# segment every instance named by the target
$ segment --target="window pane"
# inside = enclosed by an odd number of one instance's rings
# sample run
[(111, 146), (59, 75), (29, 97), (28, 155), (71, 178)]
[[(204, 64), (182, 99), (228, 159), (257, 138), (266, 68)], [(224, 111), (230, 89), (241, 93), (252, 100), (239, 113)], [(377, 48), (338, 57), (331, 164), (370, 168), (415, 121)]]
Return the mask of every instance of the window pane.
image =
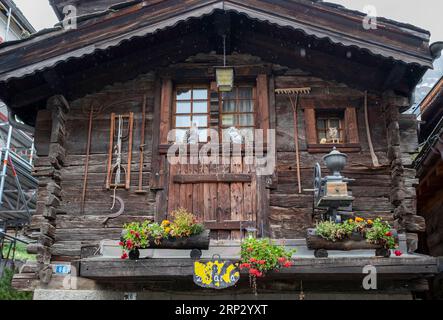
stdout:
[(203, 102), (194, 102), (193, 105), (193, 113), (207, 113), (208, 111), (208, 103), (205, 101), (201, 101)]
[(236, 99), (236, 92), (234, 88), (231, 92), (223, 92), (222, 95), (222, 99), (225, 100), (232, 99)]
[(253, 96), (253, 92), (252, 88), (248, 87), (238, 88), (238, 98), (241, 99), (247, 99), (252, 100)]
[(200, 129), (199, 132), (199, 142), (207, 142), (207, 138), (208, 134), (207, 129)]
[(253, 112), (253, 105), (254, 105), (252, 100), (241, 100), (239, 101), (238, 110), (240, 112)]
[[(177, 141), (179, 143), (184, 142), (184, 138), (185, 136), (186, 130), (178, 130), (177, 128), (176, 133), (176, 143)], [(187, 144), (187, 141), (186, 142)]]
[(334, 128), (338, 128), (340, 127), (339, 120), (337, 119), (331, 119), (329, 122), (329, 127), (332, 128), (330, 127)]
[(193, 116), (193, 118), (192, 123), (196, 123), (197, 127), (204, 128), (208, 126), (207, 121), (208, 116)]
[(222, 115), (222, 125), (225, 126), (233, 126), (235, 125), (234, 121), (234, 117), (236, 117), (233, 115)]
[(317, 122), (317, 128), (320, 129), (324, 129), (326, 128), (325, 124), (325, 120), (321, 119), (320, 118)]
[(191, 113), (191, 103), (189, 102), (177, 102), (176, 113), (181, 114), (187, 114)]
[(176, 119), (176, 127), (184, 127), (189, 128), (191, 125), (191, 117), (189, 116), (177, 116)]
[(242, 126), (254, 126), (254, 119), (252, 114), (242, 114), (240, 115), (239, 116), (239, 125)]
[(187, 88), (181, 88), (177, 89), (177, 100), (191, 100), (191, 90)]
[(235, 100), (229, 100), (227, 101), (223, 101), (223, 112), (235, 112)]
[(208, 90), (206, 89), (194, 89), (193, 92), (193, 100), (204, 100), (208, 99)]

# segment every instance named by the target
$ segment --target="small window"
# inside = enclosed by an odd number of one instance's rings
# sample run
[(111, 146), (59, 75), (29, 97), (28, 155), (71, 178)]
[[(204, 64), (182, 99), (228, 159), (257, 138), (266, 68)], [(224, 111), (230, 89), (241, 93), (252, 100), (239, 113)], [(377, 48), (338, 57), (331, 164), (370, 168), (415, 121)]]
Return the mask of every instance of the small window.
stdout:
[(183, 142), (186, 138), (189, 131), (192, 127), (197, 128), (199, 133), (199, 142), (207, 142), (208, 138), (208, 131), (210, 114), (209, 113), (209, 89), (204, 86), (188, 86), (184, 87), (177, 87), (174, 102), (175, 108), (175, 112), (173, 116), (176, 132), (176, 142)]
[(239, 87), (235, 87), (231, 92), (221, 93), (220, 127), (222, 131), (222, 138), (224, 142), (229, 141), (237, 133), (233, 131), (235, 130), (243, 137), (243, 141), (246, 137), (249, 141), (253, 141), (255, 125), (255, 91), (253, 87), (247, 86), (241, 86)]
[(344, 116), (340, 115), (323, 115), (319, 114), (316, 121), (317, 135), (317, 139), (318, 139), (317, 143), (322, 144), (341, 144), (345, 142), (344, 121)]
[[(357, 152), (361, 150), (359, 139), (359, 133), (357, 117), (357, 110), (354, 106), (346, 107), (331, 106), (331, 108), (317, 107), (314, 101), (306, 101), (304, 107), (304, 115), (308, 152), (313, 153), (322, 152), (327, 152), (334, 145), (347, 152)], [(317, 104), (321, 105), (321, 101)]]

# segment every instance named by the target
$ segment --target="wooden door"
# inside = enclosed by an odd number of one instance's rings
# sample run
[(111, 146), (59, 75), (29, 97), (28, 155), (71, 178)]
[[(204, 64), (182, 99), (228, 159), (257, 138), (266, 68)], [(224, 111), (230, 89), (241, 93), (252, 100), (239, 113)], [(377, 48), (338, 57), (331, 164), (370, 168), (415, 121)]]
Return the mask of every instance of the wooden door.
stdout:
[(256, 228), (257, 214), (256, 178), (254, 166), (246, 163), (244, 155), (238, 155), (230, 156), (230, 164), (177, 164), (169, 166), (170, 179), (168, 191), (168, 213), (181, 207), (195, 214), (212, 232), (212, 237), (219, 239), (239, 239), (247, 226)]

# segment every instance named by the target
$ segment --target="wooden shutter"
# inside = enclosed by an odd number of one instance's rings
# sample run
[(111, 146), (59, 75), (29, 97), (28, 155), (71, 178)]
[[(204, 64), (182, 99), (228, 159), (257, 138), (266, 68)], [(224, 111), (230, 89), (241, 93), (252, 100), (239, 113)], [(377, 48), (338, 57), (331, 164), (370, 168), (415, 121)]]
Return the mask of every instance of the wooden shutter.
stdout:
[(161, 96), (160, 119), (160, 133), (159, 131), (160, 139), (160, 144), (167, 144), (168, 142), (167, 136), (170, 129), (171, 113), (172, 105), (173, 85), (171, 79), (163, 79), (162, 83)]
[[(315, 110), (312, 106), (308, 106), (310, 107), (304, 109), (305, 126), (306, 130), (306, 140), (308, 145), (318, 144), (317, 138), (316, 123), (316, 119)], [(311, 102), (308, 103), (311, 104)]]
[(345, 115), (346, 137), (346, 143), (358, 144), (359, 142), (359, 137), (357, 119), (356, 109), (353, 107), (347, 107), (345, 111)]
[(264, 129), (264, 140), (267, 136), (266, 134), (269, 127), (269, 99), (268, 82), (268, 78), (266, 74), (260, 74), (257, 78), (257, 108), (256, 112), (257, 118), (257, 128)]

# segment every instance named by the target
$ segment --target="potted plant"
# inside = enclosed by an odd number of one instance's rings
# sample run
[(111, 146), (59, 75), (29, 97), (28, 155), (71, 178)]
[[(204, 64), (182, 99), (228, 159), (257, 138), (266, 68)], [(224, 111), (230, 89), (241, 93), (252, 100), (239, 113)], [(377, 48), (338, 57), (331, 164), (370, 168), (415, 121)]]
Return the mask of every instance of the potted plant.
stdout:
[(257, 239), (249, 235), (242, 243), (241, 248), (241, 254), (240, 269), (248, 271), (251, 286), (253, 289), (254, 294), (257, 294), (257, 278), (261, 278), (271, 271), (277, 271), (282, 268), (290, 268), (293, 264), (291, 257), (296, 250), (288, 250), (281, 246), (275, 244), (269, 239)]
[[(377, 256), (389, 257), (392, 249), (396, 248), (396, 231), (392, 229), (389, 223), (379, 218), (372, 220), (370, 219), (366, 220), (360, 217), (347, 220), (341, 223), (336, 223), (329, 221), (323, 221), (317, 224), (315, 229), (309, 229), (307, 239), (308, 248), (316, 250), (315, 257), (327, 257), (327, 250), (345, 250), (368, 249), (375, 249)], [(397, 249), (396, 255), (402, 254)]]
[(155, 248), (158, 249), (186, 249), (207, 250), (209, 247), (209, 230), (205, 230), (202, 224), (197, 223), (196, 217), (185, 209), (181, 208), (171, 213), (174, 221), (165, 220), (160, 223), (154, 223), (150, 221), (146, 221), (142, 223), (136, 222), (130, 223), (125, 225), (122, 234), (120, 245), (123, 250), (121, 258), (135, 260), (139, 259), (140, 255), (139, 249)]

